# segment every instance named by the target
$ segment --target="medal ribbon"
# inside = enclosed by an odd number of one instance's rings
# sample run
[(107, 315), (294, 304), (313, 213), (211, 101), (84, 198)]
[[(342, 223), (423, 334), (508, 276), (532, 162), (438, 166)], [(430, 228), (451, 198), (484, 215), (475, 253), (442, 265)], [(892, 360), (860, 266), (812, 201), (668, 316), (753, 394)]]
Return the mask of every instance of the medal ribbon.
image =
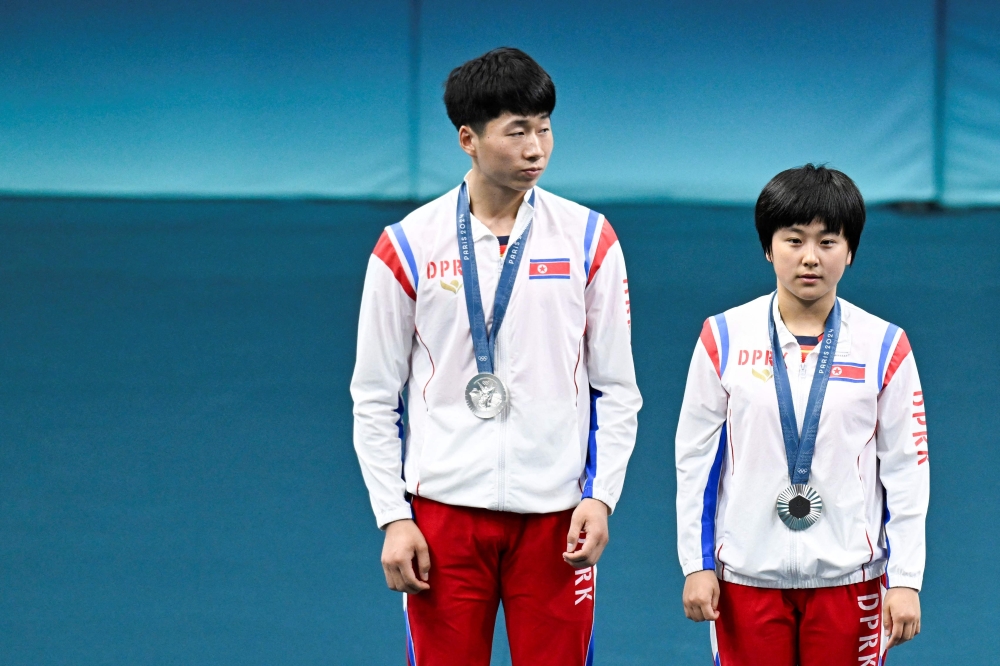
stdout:
[(774, 361), (774, 378), (789, 475), (792, 484), (808, 484), (821, 412), (829, 379), (840, 330), (841, 316), (839, 300), (835, 301), (834, 307), (827, 319), (826, 326), (809, 394), (801, 434), (798, 430), (791, 389), (774, 319), (774, 294), (768, 314), (769, 331)]
[[(508, 246), (497, 288), (493, 309), (492, 329), (487, 331), (478, 275), (474, 244), (471, 229), (471, 215), (467, 185), (464, 181), (458, 194), (457, 217), (457, 232), (459, 251), (465, 285), (465, 296), (478, 371), (482, 373), (494, 373), (494, 349), (498, 333), (506, 313), (523, 253), (521, 247), (531, 228), (530, 221), (516, 242)], [(533, 191), (528, 204), (534, 204)]]

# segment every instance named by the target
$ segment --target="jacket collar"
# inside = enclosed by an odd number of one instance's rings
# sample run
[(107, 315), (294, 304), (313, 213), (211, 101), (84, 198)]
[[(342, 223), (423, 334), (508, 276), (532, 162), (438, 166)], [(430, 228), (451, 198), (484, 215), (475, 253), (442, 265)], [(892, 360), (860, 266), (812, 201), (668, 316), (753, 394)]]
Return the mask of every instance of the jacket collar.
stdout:
[[(515, 224), (510, 236), (510, 243), (515, 242), (523, 233), (529, 222), (533, 221), (534, 213), (537, 207), (537, 188), (533, 187), (525, 193), (517, 214)], [(478, 241), (484, 238), (495, 237), (493, 233), (473, 214), (469, 214), (472, 220), (472, 233), (474, 241)], [(469, 189), (468, 172), (463, 180)], [(530, 203), (533, 199), (535, 204)]]
[[(841, 327), (835, 356), (841, 357), (849, 353), (851, 349), (851, 306), (838, 296), (838, 301), (841, 306)], [(778, 307), (777, 299), (775, 298), (772, 306), (775, 323), (780, 345), (783, 350), (797, 347), (798, 343), (795, 336), (788, 330), (781, 317)]]

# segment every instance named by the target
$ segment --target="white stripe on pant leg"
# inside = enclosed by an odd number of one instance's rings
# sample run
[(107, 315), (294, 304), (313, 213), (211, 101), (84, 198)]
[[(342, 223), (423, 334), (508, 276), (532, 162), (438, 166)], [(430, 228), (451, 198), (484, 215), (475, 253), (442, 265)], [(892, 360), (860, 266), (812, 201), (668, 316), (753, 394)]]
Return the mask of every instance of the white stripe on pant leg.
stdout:
[(592, 666), (594, 657), (591, 651), (594, 645), (594, 634), (596, 623), (596, 588), (597, 568), (596, 564), (591, 567), (592, 571), (593, 602), (591, 634), (588, 643), (587, 653), (585, 659), (584, 666)]
[(880, 577), (879, 583), (881, 595), (879, 609), (880, 618), (881, 638), (879, 646), (879, 666), (884, 665), (885, 656), (887, 649), (888, 636), (887, 636), (884, 624), (881, 621), (884, 616), (884, 604), (887, 591), (886, 587), (883, 584), (884, 577)]
[(713, 663), (717, 665), (720, 664), (720, 661), (715, 621), (709, 621), (711, 649), (712, 648)]
[(412, 634), (408, 612), (408, 603), (407, 605), (408, 596), (405, 592), (402, 595), (402, 601), (406, 633), (407, 666), (416, 666), (415, 648), (413, 643)]

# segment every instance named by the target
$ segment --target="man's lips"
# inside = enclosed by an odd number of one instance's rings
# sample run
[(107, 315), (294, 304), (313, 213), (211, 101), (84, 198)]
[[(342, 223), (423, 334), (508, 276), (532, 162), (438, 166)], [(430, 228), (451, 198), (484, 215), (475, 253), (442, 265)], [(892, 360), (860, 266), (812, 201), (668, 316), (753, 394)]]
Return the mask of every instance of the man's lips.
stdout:
[(820, 281), (821, 277), (815, 274), (805, 274), (799, 276), (799, 279), (810, 283)]
[(531, 177), (537, 176), (541, 174), (543, 170), (542, 168), (534, 167), (532, 168), (522, 169), (522, 173)]

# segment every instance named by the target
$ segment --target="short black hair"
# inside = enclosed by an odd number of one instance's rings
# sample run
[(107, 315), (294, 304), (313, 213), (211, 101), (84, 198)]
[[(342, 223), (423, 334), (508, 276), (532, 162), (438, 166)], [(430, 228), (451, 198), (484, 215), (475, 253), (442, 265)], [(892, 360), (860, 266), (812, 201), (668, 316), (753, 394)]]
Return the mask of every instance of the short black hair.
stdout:
[(506, 112), (525, 116), (548, 115), (552, 113), (556, 102), (555, 87), (550, 77), (538, 63), (524, 52), (516, 48), (502, 47), (488, 52), (452, 70), (445, 84), (444, 100), (449, 118), (457, 129), (465, 125), (473, 129), (477, 134), (481, 133), (487, 123)]
[(866, 217), (865, 203), (859, 190), (853, 181), (843, 172), (825, 167), (807, 164), (803, 166), (783, 171), (769, 181), (758, 198), (755, 209), (755, 222), (760, 241), (766, 255), (770, 256), (773, 236), (777, 230), (799, 224), (808, 224), (817, 218), (823, 221), (828, 232), (838, 234), (842, 232), (847, 241), (852, 259), (856, 256)]

